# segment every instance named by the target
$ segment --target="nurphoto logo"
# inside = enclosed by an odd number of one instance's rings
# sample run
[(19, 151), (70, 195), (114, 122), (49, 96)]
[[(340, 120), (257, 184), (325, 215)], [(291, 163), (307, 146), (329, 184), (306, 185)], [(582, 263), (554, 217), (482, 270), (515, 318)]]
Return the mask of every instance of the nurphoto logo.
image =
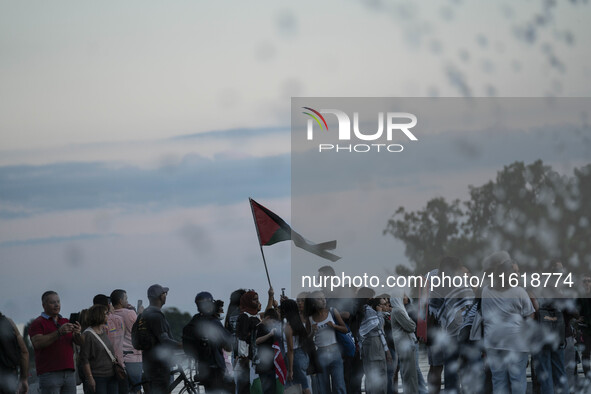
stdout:
[(395, 153), (402, 152), (404, 148), (401, 144), (389, 143), (377, 143), (377, 141), (384, 140), (384, 129), (385, 131), (385, 142), (391, 142), (395, 133), (402, 133), (411, 141), (418, 141), (417, 137), (409, 130), (417, 125), (417, 118), (414, 114), (403, 112), (378, 112), (378, 131), (362, 131), (360, 127), (359, 112), (353, 112), (353, 127), (351, 127), (351, 121), (349, 116), (344, 111), (333, 109), (322, 109), (318, 110), (308, 107), (301, 107), (307, 111), (301, 112), (309, 117), (307, 121), (307, 140), (311, 141), (314, 140), (314, 128), (316, 123), (321, 132), (329, 132), (328, 124), (323, 114), (330, 114), (335, 115), (338, 123), (338, 141), (351, 141), (352, 138), (362, 141), (373, 141), (376, 143), (342, 144), (335, 144), (323, 143), (319, 144), (319, 152), (331, 151), (334, 152), (353, 152), (364, 153), (372, 151), (380, 152), (384, 151)]

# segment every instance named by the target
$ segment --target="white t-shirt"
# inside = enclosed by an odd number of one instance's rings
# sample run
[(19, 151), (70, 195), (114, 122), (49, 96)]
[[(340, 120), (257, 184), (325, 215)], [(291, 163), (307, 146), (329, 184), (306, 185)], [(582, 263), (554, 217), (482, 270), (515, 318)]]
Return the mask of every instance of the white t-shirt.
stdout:
[(520, 352), (529, 352), (528, 337), (525, 328), (525, 317), (531, 315), (535, 311), (531, 301), (525, 290), (521, 287), (510, 288), (505, 291), (498, 291), (487, 287), (483, 289), (481, 306), (484, 325), (484, 344), (486, 348), (502, 350), (508, 350)]
[(320, 322), (316, 323), (310, 315), (309, 319), (311, 324), (317, 324), (317, 328), (318, 330), (314, 338), (314, 342), (318, 348), (329, 346), (337, 343), (336, 337), (335, 330), (328, 325), (329, 321), (335, 323), (332, 317), (332, 313), (329, 312), (327, 318)]

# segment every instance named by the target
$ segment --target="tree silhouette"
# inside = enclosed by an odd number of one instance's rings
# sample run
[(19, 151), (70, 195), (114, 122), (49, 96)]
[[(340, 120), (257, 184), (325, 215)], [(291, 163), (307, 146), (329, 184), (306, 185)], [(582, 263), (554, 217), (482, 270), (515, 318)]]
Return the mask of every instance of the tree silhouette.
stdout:
[(182, 338), (182, 334), (183, 328), (191, 319), (192, 315), (187, 312), (181, 312), (178, 308), (174, 307), (169, 307), (171, 308), (166, 308), (162, 311), (166, 318), (171, 328), (171, 331), (174, 339), (179, 340)]
[(493, 251), (502, 249), (510, 252), (524, 270), (541, 272), (548, 267), (550, 259), (559, 258), (573, 272), (588, 271), (591, 266), (591, 248), (587, 240), (591, 239), (591, 209), (588, 203), (591, 197), (591, 164), (575, 169), (572, 177), (561, 175), (539, 160), (529, 165), (519, 162), (512, 163), (498, 172), (496, 178), (479, 187), (469, 186), (470, 199), (463, 202), (456, 200), (449, 202), (440, 197), (432, 198), (423, 209), (409, 212), (401, 206), (389, 220), (384, 231), (405, 243), (405, 255), (417, 265), (415, 271), (422, 274), (435, 267), (443, 255), (455, 255), (460, 257), (471, 270), (479, 270), (482, 258)]

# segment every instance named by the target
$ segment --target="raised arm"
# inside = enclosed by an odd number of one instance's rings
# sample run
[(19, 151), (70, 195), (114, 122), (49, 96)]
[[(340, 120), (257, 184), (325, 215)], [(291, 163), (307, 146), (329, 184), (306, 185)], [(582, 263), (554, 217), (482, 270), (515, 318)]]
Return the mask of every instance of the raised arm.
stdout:
[[(45, 348), (51, 345), (55, 342), (61, 337), (70, 333), (74, 332), (75, 328), (74, 324), (70, 323), (66, 323), (61, 325), (57, 330), (48, 334), (37, 334), (31, 337), (31, 341), (33, 346), (37, 350)], [(79, 333), (79, 327), (78, 330)]]
[(271, 308), (274, 308), (275, 304), (274, 295), (274, 291), (272, 287), (270, 287), (268, 291), (268, 301), (267, 305), (264, 310), (266, 311), (267, 310)]

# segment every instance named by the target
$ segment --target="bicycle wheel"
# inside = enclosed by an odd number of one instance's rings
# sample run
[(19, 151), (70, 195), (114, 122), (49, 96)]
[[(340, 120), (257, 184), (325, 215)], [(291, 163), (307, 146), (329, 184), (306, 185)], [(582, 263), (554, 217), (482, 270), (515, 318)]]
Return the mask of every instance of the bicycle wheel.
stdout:
[(198, 394), (199, 392), (197, 387), (192, 383), (188, 381), (185, 381), (185, 383), (183, 387), (180, 391), (179, 394)]

